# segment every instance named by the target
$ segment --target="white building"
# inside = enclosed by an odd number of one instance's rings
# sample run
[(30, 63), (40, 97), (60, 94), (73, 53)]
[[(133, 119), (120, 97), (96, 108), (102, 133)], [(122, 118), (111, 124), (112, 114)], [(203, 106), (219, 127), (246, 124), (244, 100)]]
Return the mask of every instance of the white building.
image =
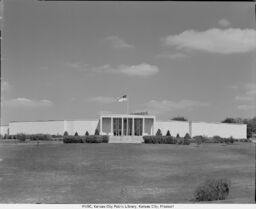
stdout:
[(100, 115), (99, 119), (91, 120), (73, 120), (51, 121), (42, 121), (20, 122), (10, 122), (9, 126), (1, 127), (1, 134), (3, 135), (6, 133), (12, 135), (20, 133), (31, 134), (35, 134), (42, 133), (40, 134), (62, 135), (66, 130), (70, 135), (74, 135), (76, 132), (80, 135), (85, 135), (87, 130), (90, 134), (94, 134), (95, 130), (98, 129), (101, 135), (120, 136), (140, 137), (146, 135), (155, 135), (159, 128), (164, 136), (169, 129), (172, 136), (180, 135), (181, 137), (188, 133), (192, 136), (202, 135), (211, 137), (216, 135), (222, 137), (231, 137), (238, 139), (243, 139), (247, 137), (247, 128), (246, 124), (211, 123), (201, 122), (179, 121), (157, 121), (154, 115), (118, 114), (106, 114), (104, 115)]

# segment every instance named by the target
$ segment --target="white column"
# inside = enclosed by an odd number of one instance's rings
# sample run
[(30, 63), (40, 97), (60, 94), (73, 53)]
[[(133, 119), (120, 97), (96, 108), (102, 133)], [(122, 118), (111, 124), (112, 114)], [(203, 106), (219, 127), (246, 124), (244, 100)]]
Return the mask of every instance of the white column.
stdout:
[(113, 117), (111, 117), (111, 135), (113, 135)]
[(121, 136), (123, 136), (123, 116), (121, 119)]
[(143, 116), (142, 127), (142, 135), (144, 135), (145, 131), (145, 118)]
[(136, 135), (135, 134), (134, 127), (135, 127), (134, 123), (135, 121), (133, 117), (132, 120), (132, 136)]
[(128, 118), (126, 118), (126, 135), (128, 135)]

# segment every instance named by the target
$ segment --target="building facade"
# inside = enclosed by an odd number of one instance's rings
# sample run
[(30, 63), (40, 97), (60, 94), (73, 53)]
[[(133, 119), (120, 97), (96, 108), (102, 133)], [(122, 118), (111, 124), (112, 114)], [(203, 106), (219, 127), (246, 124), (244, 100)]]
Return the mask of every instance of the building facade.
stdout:
[(212, 123), (184, 121), (175, 121), (171, 120), (167, 121), (157, 121), (154, 115), (149, 115), (116, 114), (106, 114), (104, 115), (100, 115), (99, 119), (91, 120), (74, 120), (52, 121), (42, 121), (20, 122), (10, 122), (8, 126), (1, 127), (1, 135), (7, 134), (14, 135), (19, 133), (32, 134), (40, 134), (62, 135), (66, 130), (70, 135), (74, 135), (76, 132), (80, 135), (85, 135), (86, 131), (88, 131), (90, 135), (94, 134), (96, 129), (98, 129), (101, 135), (107, 135), (115, 137), (125, 136), (130, 137), (138, 137), (148, 135), (155, 135), (159, 128), (164, 136), (169, 129), (172, 136), (176, 136), (178, 133), (182, 138), (187, 133), (193, 136), (201, 135), (210, 137), (214, 136), (218, 136), (226, 138), (231, 137), (238, 139), (243, 139), (247, 137), (247, 125), (245, 124)]

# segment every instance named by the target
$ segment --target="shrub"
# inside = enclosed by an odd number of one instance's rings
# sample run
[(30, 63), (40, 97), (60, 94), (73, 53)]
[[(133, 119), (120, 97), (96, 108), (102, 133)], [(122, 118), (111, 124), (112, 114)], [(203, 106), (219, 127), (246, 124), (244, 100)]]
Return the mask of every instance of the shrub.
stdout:
[(228, 180), (224, 179), (209, 179), (204, 182), (204, 184), (198, 187), (195, 192), (194, 197), (196, 201), (207, 201), (222, 200), (226, 199), (229, 193), (230, 187), (230, 183)]
[(232, 136), (229, 138), (225, 138), (224, 141), (226, 144), (233, 144), (234, 142), (234, 140)]
[(63, 138), (63, 142), (66, 143), (84, 143), (83, 138), (78, 136), (66, 136)]
[(97, 130), (96, 128), (94, 136), (95, 135), (100, 135), (99, 132), (98, 128)]
[(87, 131), (86, 130), (85, 136), (89, 136), (89, 132)]
[(219, 136), (213, 136), (213, 139), (215, 143), (223, 143), (225, 141)]
[(158, 129), (156, 133), (156, 136), (162, 136), (162, 133), (160, 129)]
[(63, 142), (66, 143), (108, 143), (109, 139), (110, 138), (106, 135), (101, 135), (103, 136), (97, 135), (92, 135), (88, 136), (68, 136), (64, 137)]
[(75, 132), (74, 136), (78, 136), (78, 134), (79, 133)]
[(67, 131), (65, 131), (64, 134), (64, 136), (68, 136), (69, 135)]
[(181, 138), (177, 138), (177, 144), (181, 145), (181, 144), (185, 143), (183, 141), (185, 140)]
[(184, 139), (191, 139), (190, 135), (187, 133), (186, 134), (184, 137)]
[(166, 134), (166, 136), (171, 136), (169, 129)]
[(17, 134), (16, 137), (19, 141), (24, 142), (26, 141), (26, 135), (24, 134)]
[(201, 144), (205, 142), (206, 140), (204, 136), (198, 135), (199, 136), (194, 136), (193, 139), (194, 139), (196, 144)]
[(184, 139), (183, 144), (184, 145), (190, 145), (190, 140), (188, 139)]
[(28, 138), (33, 141), (38, 141), (39, 140), (44, 141), (48, 141), (53, 140), (52, 136), (48, 134), (30, 134), (32, 135), (27, 135)]
[(87, 136), (86, 139), (86, 141), (84, 142), (89, 143), (108, 143), (109, 139), (110, 138), (106, 135), (98, 136), (100, 135), (90, 135), (92, 136)]
[(174, 137), (170, 136), (143, 136), (144, 143), (149, 144), (175, 144), (175, 142)]

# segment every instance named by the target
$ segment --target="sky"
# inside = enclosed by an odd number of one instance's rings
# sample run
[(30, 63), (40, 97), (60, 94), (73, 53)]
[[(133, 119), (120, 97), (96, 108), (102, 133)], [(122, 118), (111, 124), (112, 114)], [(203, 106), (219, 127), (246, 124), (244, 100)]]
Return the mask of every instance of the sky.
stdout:
[(96, 119), (102, 113), (126, 113), (127, 102), (118, 103), (117, 99), (124, 95), (128, 96), (129, 113), (145, 111), (156, 116), (157, 120), (167, 120), (177, 116), (183, 116), (193, 121), (219, 122), (228, 117), (252, 118), (255, 114), (256, 84), (255, 60), (256, 50), (256, 38), (254, 4), (246, 2), (114, 2), (43, 2), (32, 0), (9, 0), (1, 2), (2, 57), (1, 76), (1, 124), (7, 124), (11, 121), (54, 120), (83, 119)]

